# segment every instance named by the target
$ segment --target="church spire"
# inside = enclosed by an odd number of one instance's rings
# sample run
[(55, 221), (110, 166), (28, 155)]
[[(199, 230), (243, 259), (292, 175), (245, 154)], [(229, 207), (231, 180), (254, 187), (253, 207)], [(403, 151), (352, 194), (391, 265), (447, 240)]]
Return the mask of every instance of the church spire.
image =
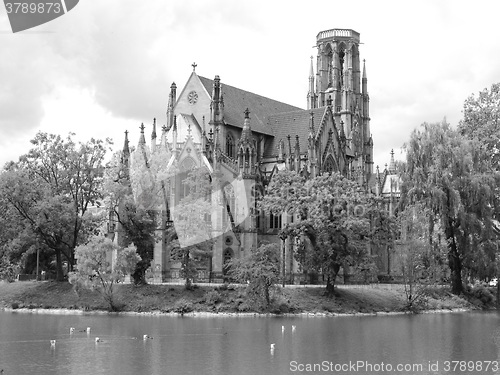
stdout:
[(362, 83), (362, 94), (365, 95), (367, 94), (367, 82), (366, 67), (365, 60), (363, 60), (363, 66)]
[(128, 132), (126, 129), (125, 134), (125, 138), (123, 150), (123, 154), (124, 158), (126, 156), (127, 158), (130, 154), (129, 143), (128, 136)]
[(146, 144), (145, 140), (144, 131), (145, 127), (143, 123), (142, 122), (140, 128), (141, 132), (139, 140), (139, 147), (142, 146), (144, 146)]
[(313, 56), (311, 56), (310, 70), (309, 77), (309, 90), (307, 96), (307, 109), (311, 109), (316, 108), (316, 95), (314, 87), (314, 79), (313, 60)]
[(153, 127), (151, 135), (151, 146), (152, 150), (150, 151), (154, 152), (156, 148), (156, 140), (157, 136), (156, 131), (156, 118), (154, 118), (153, 121)]
[(176, 101), (176, 87), (177, 89), (175, 82), (173, 82), (170, 88), (171, 89), (169, 95), (167, 110), (167, 129), (170, 130), (170, 129), (173, 125), (174, 108)]
[(391, 152), (391, 156), (389, 165), (389, 169), (388, 169), (391, 174), (395, 173), (396, 169), (394, 157), (394, 151), (392, 148)]
[(240, 139), (238, 143), (238, 168), (243, 174), (244, 178), (252, 176), (254, 173), (255, 164), (256, 160), (256, 156), (254, 144), (252, 139), (252, 135), (250, 123), (250, 112), (248, 108), (244, 112), (245, 115), (243, 128)]

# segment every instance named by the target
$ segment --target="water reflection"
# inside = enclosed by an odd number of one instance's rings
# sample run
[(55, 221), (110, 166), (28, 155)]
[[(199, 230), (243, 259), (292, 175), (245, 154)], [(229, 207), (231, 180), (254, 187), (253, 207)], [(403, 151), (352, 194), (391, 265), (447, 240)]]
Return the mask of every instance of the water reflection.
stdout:
[[(431, 314), (412, 316), (310, 318), (249, 318), (221, 317), (209, 318), (141, 316), (45, 315), (0, 312), (0, 367), (6, 374), (244, 374), (291, 374), (291, 361), (297, 365), (329, 363), (334, 365), (361, 362), (372, 364), (411, 364), (420, 363), (423, 367), (419, 374), (443, 373), (443, 362), (447, 360), (497, 360), (500, 356), (500, 340), (499, 315), (493, 313)], [(440, 362), (440, 372), (429, 371), (429, 363)], [(413, 373), (392, 371), (392, 375)], [(56, 346), (49, 345), (52, 339), (56, 340)], [(311, 371), (307, 374), (326, 373), (319, 371)], [(69, 327), (75, 327), (75, 332), (70, 334)], [(360, 369), (357, 374), (371, 373)], [(91, 333), (87, 334), (86, 327), (92, 327)], [(99, 337), (102, 341), (95, 343), (95, 337)], [(145, 334), (153, 338), (143, 340)], [(276, 345), (271, 351), (271, 343)]]

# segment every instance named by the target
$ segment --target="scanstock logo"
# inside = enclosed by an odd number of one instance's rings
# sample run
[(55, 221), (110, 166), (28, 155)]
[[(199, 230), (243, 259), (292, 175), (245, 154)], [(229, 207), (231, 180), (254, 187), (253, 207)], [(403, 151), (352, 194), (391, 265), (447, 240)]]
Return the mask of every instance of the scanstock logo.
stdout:
[(80, 0), (4, 0), (5, 7), (7, 12), (13, 33), (29, 29), (51, 21), (65, 14), (75, 7)]

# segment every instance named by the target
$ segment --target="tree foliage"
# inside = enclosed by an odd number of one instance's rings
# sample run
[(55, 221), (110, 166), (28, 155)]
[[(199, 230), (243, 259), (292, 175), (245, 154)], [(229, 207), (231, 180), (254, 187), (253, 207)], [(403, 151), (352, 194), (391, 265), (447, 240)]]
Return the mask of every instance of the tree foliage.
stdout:
[[(159, 224), (159, 206), (154, 206), (151, 198), (159, 192), (151, 190), (155, 187), (143, 181), (144, 192), (139, 194), (132, 189), (132, 184), (130, 166), (123, 159), (122, 152), (114, 153), (112, 160), (107, 165), (104, 181), (105, 199), (107, 208), (111, 213), (111, 224), (116, 226), (115, 231), (124, 237), (120, 246), (127, 246), (132, 243), (137, 247), (137, 251), (141, 258), (132, 274), (135, 284), (146, 284), (145, 273), (150, 266), (152, 260), (156, 238), (155, 232)], [(149, 180), (152, 176), (145, 163), (141, 169), (136, 162), (133, 174), (136, 180), (144, 179)]]
[[(121, 249), (109, 239), (102, 237), (93, 237), (87, 244), (78, 246), (75, 251), (75, 257), (77, 260), (77, 269), (75, 273), (70, 274), (70, 282), (76, 286), (99, 291), (105, 301), (109, 305), (110, 310), (114, 311), (118, 308), (115, 295), (116, 289), (116, 283), (123, 282), (126, 275), (128, 275), (135, 271), (136, 265), (140, 260), (140, 256), (137, 253), (134, 245)], [(116, 252), (117, 256), (113, 265), (111, 261), (113, 252)]]
[(485, 145), (494, 166), (498, 171), (500, 167), (500, 82), (492, 85), (490, 91), (486, 88), (476, 96), (473, 94), (465, 100), (464, 104), (463, 113), (464, 117), (460, 122), (458, 128), (459, 132), (466, 137), (472, 139), (476, 139)]
[(336, 173), (330, 174), (326, 173), (308, 181), (293, 171), (280, 171), (272, 180), (264, 197), (259, 204), (262, 210), (276, 214), (286, 213), (298, 216), (299, 220), (290, 223), (281, 230), (280, 237), (285, 238), (289, 236), (300, 239), (303, 243), (295, 256), (304, 269), (324, 274), (327, 279), (327, 292), (332, 294), (336, 277), (342, 267), (354, 266), (366, 260), (368, 255), (368, 245), (370, 237), (370, 221), (367, 214), (370, 203), (370, 197), (356, 182)]
[[(46, 249), (50, 249), (56, 260), (57, 280), (63, 280), (62, 262), (66, 261), (70, 270), (75, 262), (74, 250), (77, 245), (85, 241), (91, 235), (95, 234), (102, 220), (89, 211), (89, 207), (98, 207), (102, 196), (102, 184), (103, 162), (109, 141), (91, 139), (85, 143), (74, 143), (71, 133), (66, 139), (56, 135), (39, 132), (31, 142), (34, 146), (28, 153), (20, 157), (19, 162), (7, 164), (0, 178), (0, 193), (4, 197), (3, 202), (11, 217), (19, 228), (25, 228), (8, 240), (20, 242), (24, 240), (41, 242)], [(20, 246), (26, 249), (30, 246)]]
[(458, 294), (463, 291), (462, 275), (464, 271), (471, 272), (474, 268), (474, 262), (480, 252), (486, 249), (493, 238), (493, 220), (496, 214), (497, 204), (494, 191), (498, 183), (498, 174), (494, 172), (486, 149), (476, 140), (466, 140), (456, 131), (450, 128), (449, 124), (444, 122), (436, 124), (423, 124), (421, 130), (415, 130), (406, 146), (407, 160), (405, 168), (402, 172), (401, 209), (420, 201), (429, 209), (432, 223), (438, 221), (448, 245), (448, 261), (451, 273), (452, 292)]
[(429, 285), (434, 285), (442, 280), (445, 275), (443, 267), (446, 247), (442, 240), (442, 233), (439, 226), (434, 222), (432, 212), (421, 203), (415, 203), (405, 207), (405, 209), (398, 214), (398, 219), (401, 229), (401, 236), (400, 245), (398, 253), (407, 301), (407, 308), (414, 309), (416, 303), (421, 302), (426, 290)]
[(251, 255), (231, 260), (230, 276), (240, 283), (247, 284), (247, 294), (251, 299), (263, 304), (266, 309), (270, 306), (271, 298), (271, 290), (275, 284), (279, 282), (280, 276), (280, 265), (279, 246), (276, 244), (263, 244), (255, 249), (251, 249)]

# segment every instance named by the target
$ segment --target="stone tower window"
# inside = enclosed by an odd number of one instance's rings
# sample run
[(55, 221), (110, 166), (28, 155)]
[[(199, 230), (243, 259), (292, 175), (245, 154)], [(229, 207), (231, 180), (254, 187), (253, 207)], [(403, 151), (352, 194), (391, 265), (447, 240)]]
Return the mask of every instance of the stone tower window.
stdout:
[(226, 139), (226, 153), (228, 157), (234, 158), (235, 156), (235, 143), (232, 134), (228, 133)]

